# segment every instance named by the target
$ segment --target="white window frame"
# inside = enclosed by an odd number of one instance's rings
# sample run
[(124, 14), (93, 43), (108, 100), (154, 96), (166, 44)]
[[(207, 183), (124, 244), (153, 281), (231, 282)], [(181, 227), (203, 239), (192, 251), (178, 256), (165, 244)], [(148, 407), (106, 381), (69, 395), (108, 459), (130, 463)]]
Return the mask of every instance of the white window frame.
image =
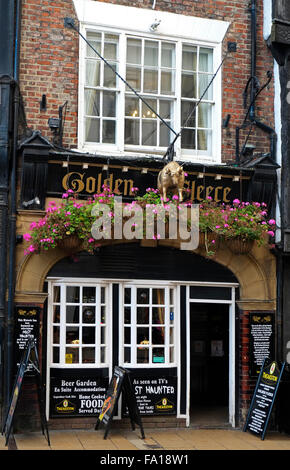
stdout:
[[(71, 369), (106, 368), (111, 364), (111, 338), (110, 334), (111, 328), (111, 320), (112, 316), (110, 298), (111, 300), (111, 288), (109, 284), (103, 281), (81, 280), (62, 279), (62, 280), (57, 279), (48, 281), (48, 307), (47, 330), (47, 356), (48, 370), (51, 368)], [(61, 350), (65, 358), (65, 350), (66, 346), (65, 337), (65, 329), (67, 324), (64, 317), (61, 316), (59, 325), (60, 329), (60, 341), (59, 345), (60, 351), (60, 361), (56, 363), (53, 362), (53, 326), (56, 325), (53, 321), (53, 292), (53, 286), (59, 286), (64, 289), (68, 286), (81, 287), (94, 287), (100, 290), (102, 286), (105, 287), (106, 320), (104, 325), (105, 329), (105, 341), (104, 345), (106, 348), (106, 362), (100, 362), (100, 351), (96, 353), (99, 360), (93, 363), (84, 363), (80, 362), (76, 363), (66, 363), (65, 360), (61, 362)], [(96, 324), (96, 330), (95, 347), (101, 348), (100, 342), (101, 324), (98, 328)], [(61, 296), (60, 301), (60, 308), (64, 313), (66, 304)], [(96, 301), (96, 309), (100, 309), (96, 314), (96, 318), (100, 317), (101, 311), (101, 303), (99, 306)], [(76, 325), (87, 325), (81, 321), (80, 321)]]
[[(101, 31), (116, 34), (120, 36), (119, 49), (120, 53), (119, 60), (119, 75), (125, 78), (126, 74), (126, 34), (134, 35), (142, 38), (162, 40), (176, 43), (176, 70), (181, 71), (181, 51), (182, 43), (186, 43), (213, 49), (213, 73), (217, 70), (222, 58), (222, 41), (229, 26), (228, 22), (188, 16), (112, 4), (89, 0), (73, 0), (78, 19), (80, 23), (80, 31), (85, 37), (88, 31)], [(153, 154), (160, 158), (164, 157), (164, 149), (154, 147), (147, 149), (138, 147), (134, 148), (125, 148), (124, 139), (124, 129), (125, 119), (117, 119), (116, 145), (106, 144), (86, 143), (84, 139), (84, 93), (85, 67), (84, 67), (86, 44), (84, 40), (80, 37), (79, 58), (79, 87), (78, 150), (93, 153), (99, 153), (118, 156), (123, 155), (136, 155), (136, 151), (141, 155)], [(176, 158), (180, 160), (187, 160), (212, 164), (221, 163), (221, 112), (222, 108), (221, 97), (221, 70), (213, 81), (213, 96), (215, 100), (213, 110), (212, 152), (209, 156), (202, 151), (194, 150), (181, 150), (181, 138), (178, 138), (175, 146)], [(181, 127), (180, 118), (180, 95), (181, 85), (180, 80), (181, 74), (176, 73), (176, 89), (178, 93), (175, 99), (175, 121), (172, 126), (175, 132), (179, 132)], [(118, 109), (124, 109), (125, 89), (125, 84), (119, 79), (117, 98)], [(150, 32), (150, 26), (157, 19), (162, 21), (156, 32)]]
[[(178, 366), (178, 349), (176, 340), (177, 336), (178, 322), (178, 313), (177, 298), (178, 298), (176, 286), (170, 284), (170, 282), (166, 283), (159, 282), (155, 284), (149, 281), (147, 282), (144, 281), (140, 282), (135, 281), (134, 283), (129, 282), (120, 285), (120, 301), (119, 306), (121, 331), (120, 338), (121, 338), (119, 355), (120, 359), (120, 363), (123, 367), (136, 369), (141, 368), (148, 368), (152, 369), (157, 368), (172, 368)], [(165, 331), (164, 352), (164, 363), (153, 362), (152, 349), (163, 346), (149, 344), (148, 347), (149, 356), (152, 360), (147, 363), (137, 362), (137, 355), (136, 348), (138, 347), (136, 329), (137, 331), (137, 320), (136, 316), (137, 308), (137, 303), (136, 294), (138, 288), (151, 289), (164, 289), (165, 293), (165, 300), (164, 305), (165, 309), (164, 326)], [(131, 362), (124, 362), (124, 349), (125, 345), (124, 338), (124, 328), (129, 325), (124, 322), (124, 313), (123, 309), (125, 305), (124, 292), (126, 288), (131, 288), (131, 321), (130, 325), (131, 331)], [(173, 347), (174, 360), (170, 363), (170, 348)], [(151, 329), (153, 324), (149, 318), (149, 324), (144, 324), (144, 328)], [(173, 305), (173, 321), (170, 325), (170, 309)], [(170, 303), (170, 289), (173, 289), (173, 304)], [(170, 328), (173, 328), (173, 342), (170, 342)], [(150, 308), (156, 305), (149, 301)], [(133, 352), (135, 349), (136, 357)], [(141, 328), (143, 326), (139, 324)]]

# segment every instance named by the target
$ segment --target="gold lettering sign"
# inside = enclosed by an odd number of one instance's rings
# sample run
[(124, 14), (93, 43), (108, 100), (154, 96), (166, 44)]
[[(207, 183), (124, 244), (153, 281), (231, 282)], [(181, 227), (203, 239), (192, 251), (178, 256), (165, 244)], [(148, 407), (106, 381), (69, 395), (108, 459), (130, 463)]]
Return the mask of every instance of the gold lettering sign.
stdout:
[[(133, 179), (114, 178), (115, 174), (111, 173), (104, 179), (102, 173), (99, 173), (95, 176), (86, 176), (86, 172), (69, 172), (62, 178), (62, 186), (64, 190), (72, 189), (75, 193), (80, 193), (84, 191), (90, 194), (100, 193), (103, 185), (109, 187), (112, 192), (117, 195), (129, 196), (132, 194), (131, 191), (135, 184)], [(200, 202), (209, 196), (216, 202), (230, 203), (229, 196), (232, 190), (232, 187), (216, 186), (197, 184), (197, 181), (193, 180), (185, 180), (184, 187), (190, 192), (190, 200)]]

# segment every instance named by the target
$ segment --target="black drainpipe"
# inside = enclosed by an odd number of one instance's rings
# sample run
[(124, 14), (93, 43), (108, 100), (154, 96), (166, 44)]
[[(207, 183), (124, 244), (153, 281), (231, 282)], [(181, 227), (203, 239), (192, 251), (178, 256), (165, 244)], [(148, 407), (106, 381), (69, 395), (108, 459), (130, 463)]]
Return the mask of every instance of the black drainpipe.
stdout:
[(250, 125), (258, 127), (269, 135), (270, 145), (270, 154), (273, 160), (276, 161), (276, 154), (277, 136), (274, 129), (260, 121), (256, 119), (255, 110), (255, 103), (258, 96), (271, 80), (272, 76), (271, 72), (267, 72), (268, 79), (266, 83), (263, 87), (260, 87), (259, 82), (256, 76), (256, 62), (257, 28), (256, 24), (257, 20), (256, 7), (256, 0), (251, 0), (250, 6), (249, 10), (251, 14), (251, 75), (244, 90), (244, 101), (246, 101), (247, 92), (249, 85), (251, 85), (250, 92), (250, 105), (246, 114), (246, 116), (242, 125), (236, 127), (236, 164), (240, 165), (240, 154), (241, 156), (239, 137), (240, 130), (246, 128), (246, 120), (249, 116)]
[(15, 43), (14, 64), (13, 117), (13, 129), (12, 152), (11, 164), (10, 185), (10, 200), (9, 223), (9, 251), (8, 274), (8, 293), (7, 316), (6, 341), (5, 388), (5, 397), (6, 410), (9, 405), (10, 396), (12, 387), (13, 369), (13, 365), (14, 343), (13, 339), (14, 327), (14, 304), (15, 282), (15, 260), (16, 238), (16, 204), (17, 164), (18, 130), (18, 123), (20, 96), (20, 92), (18, 83), (19, 75), (19, 52), (21, 9), (21, 0), (17, 0), (16, 5)]

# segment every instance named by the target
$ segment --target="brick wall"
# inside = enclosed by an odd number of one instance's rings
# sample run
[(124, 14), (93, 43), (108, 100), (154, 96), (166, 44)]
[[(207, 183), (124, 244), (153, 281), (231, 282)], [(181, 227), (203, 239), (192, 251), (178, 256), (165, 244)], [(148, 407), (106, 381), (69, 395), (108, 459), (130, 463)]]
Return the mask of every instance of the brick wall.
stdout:
[[(78, 68), (78, 35), (63, 26), (63, 17), (76, 17), (71, 0), (23, 0), (23, 9), (21, 29), (21, 50), (20, 83), (25, 105), (28, 126), (41, 131), (44, 136), (53, 137), (47, 123), (49, 117), (58, 117), (58, 107), (68, 101), (63, 146), (71, 148), (77, 145)], [(155, 9), (158, 10), (228, 21), (231, 23), (224, 42), (224, 52), (228, 41), (237, 42), (237, 52), (230, 55), (223, 67), (223, 119), (230, 113), (231, 119), (228, 128), (222, 130), (223, 160), (230, 163), (235, 157), (235, 128), (242, 124), (245, 114), (243, 106), (243, 92), (250, 75), (250, 14), (248, 10), (248, 0), (214, 1), (201, 2), (196, 0), (157, 0)], [(257, 0), (257, 76), (261, 85), (265, 83), (267, 70), (273, 70), (273, 59), (263, 40), (263, 1)], [(273, 128), (273, 80), (257, 99), (256, 117)], [(255, 143), (257, 152), (269, 151), (268, 135), (253, 127), (249, 143)], [(143, 8), (152, 8), (152, 0), (105, 0), (106, 3), (115, 3), (119, 5), (128, 5)], [(47, 111), (40, 111), (40, 101), (43, 94), (47, 95)], [(249, 129), (241, 133), (241, 145), (242, 145)]]

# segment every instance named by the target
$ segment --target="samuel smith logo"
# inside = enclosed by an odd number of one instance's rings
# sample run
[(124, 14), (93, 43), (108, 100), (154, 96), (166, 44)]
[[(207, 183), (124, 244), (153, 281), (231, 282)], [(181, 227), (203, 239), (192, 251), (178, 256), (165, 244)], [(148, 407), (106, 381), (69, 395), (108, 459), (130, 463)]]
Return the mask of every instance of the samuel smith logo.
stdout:
[(276, 366), (274, 362), (271, 366), (270, 371), (271, 376), (273, 374), (275, 370), (275, 366)]
[(73, 413), (75, 410), (75, 405), (72, 403), (68, 402), (68, 400), (64, 399), (62, 402), (57, 405), (56, 406), (56, 411), (59, 413)]

